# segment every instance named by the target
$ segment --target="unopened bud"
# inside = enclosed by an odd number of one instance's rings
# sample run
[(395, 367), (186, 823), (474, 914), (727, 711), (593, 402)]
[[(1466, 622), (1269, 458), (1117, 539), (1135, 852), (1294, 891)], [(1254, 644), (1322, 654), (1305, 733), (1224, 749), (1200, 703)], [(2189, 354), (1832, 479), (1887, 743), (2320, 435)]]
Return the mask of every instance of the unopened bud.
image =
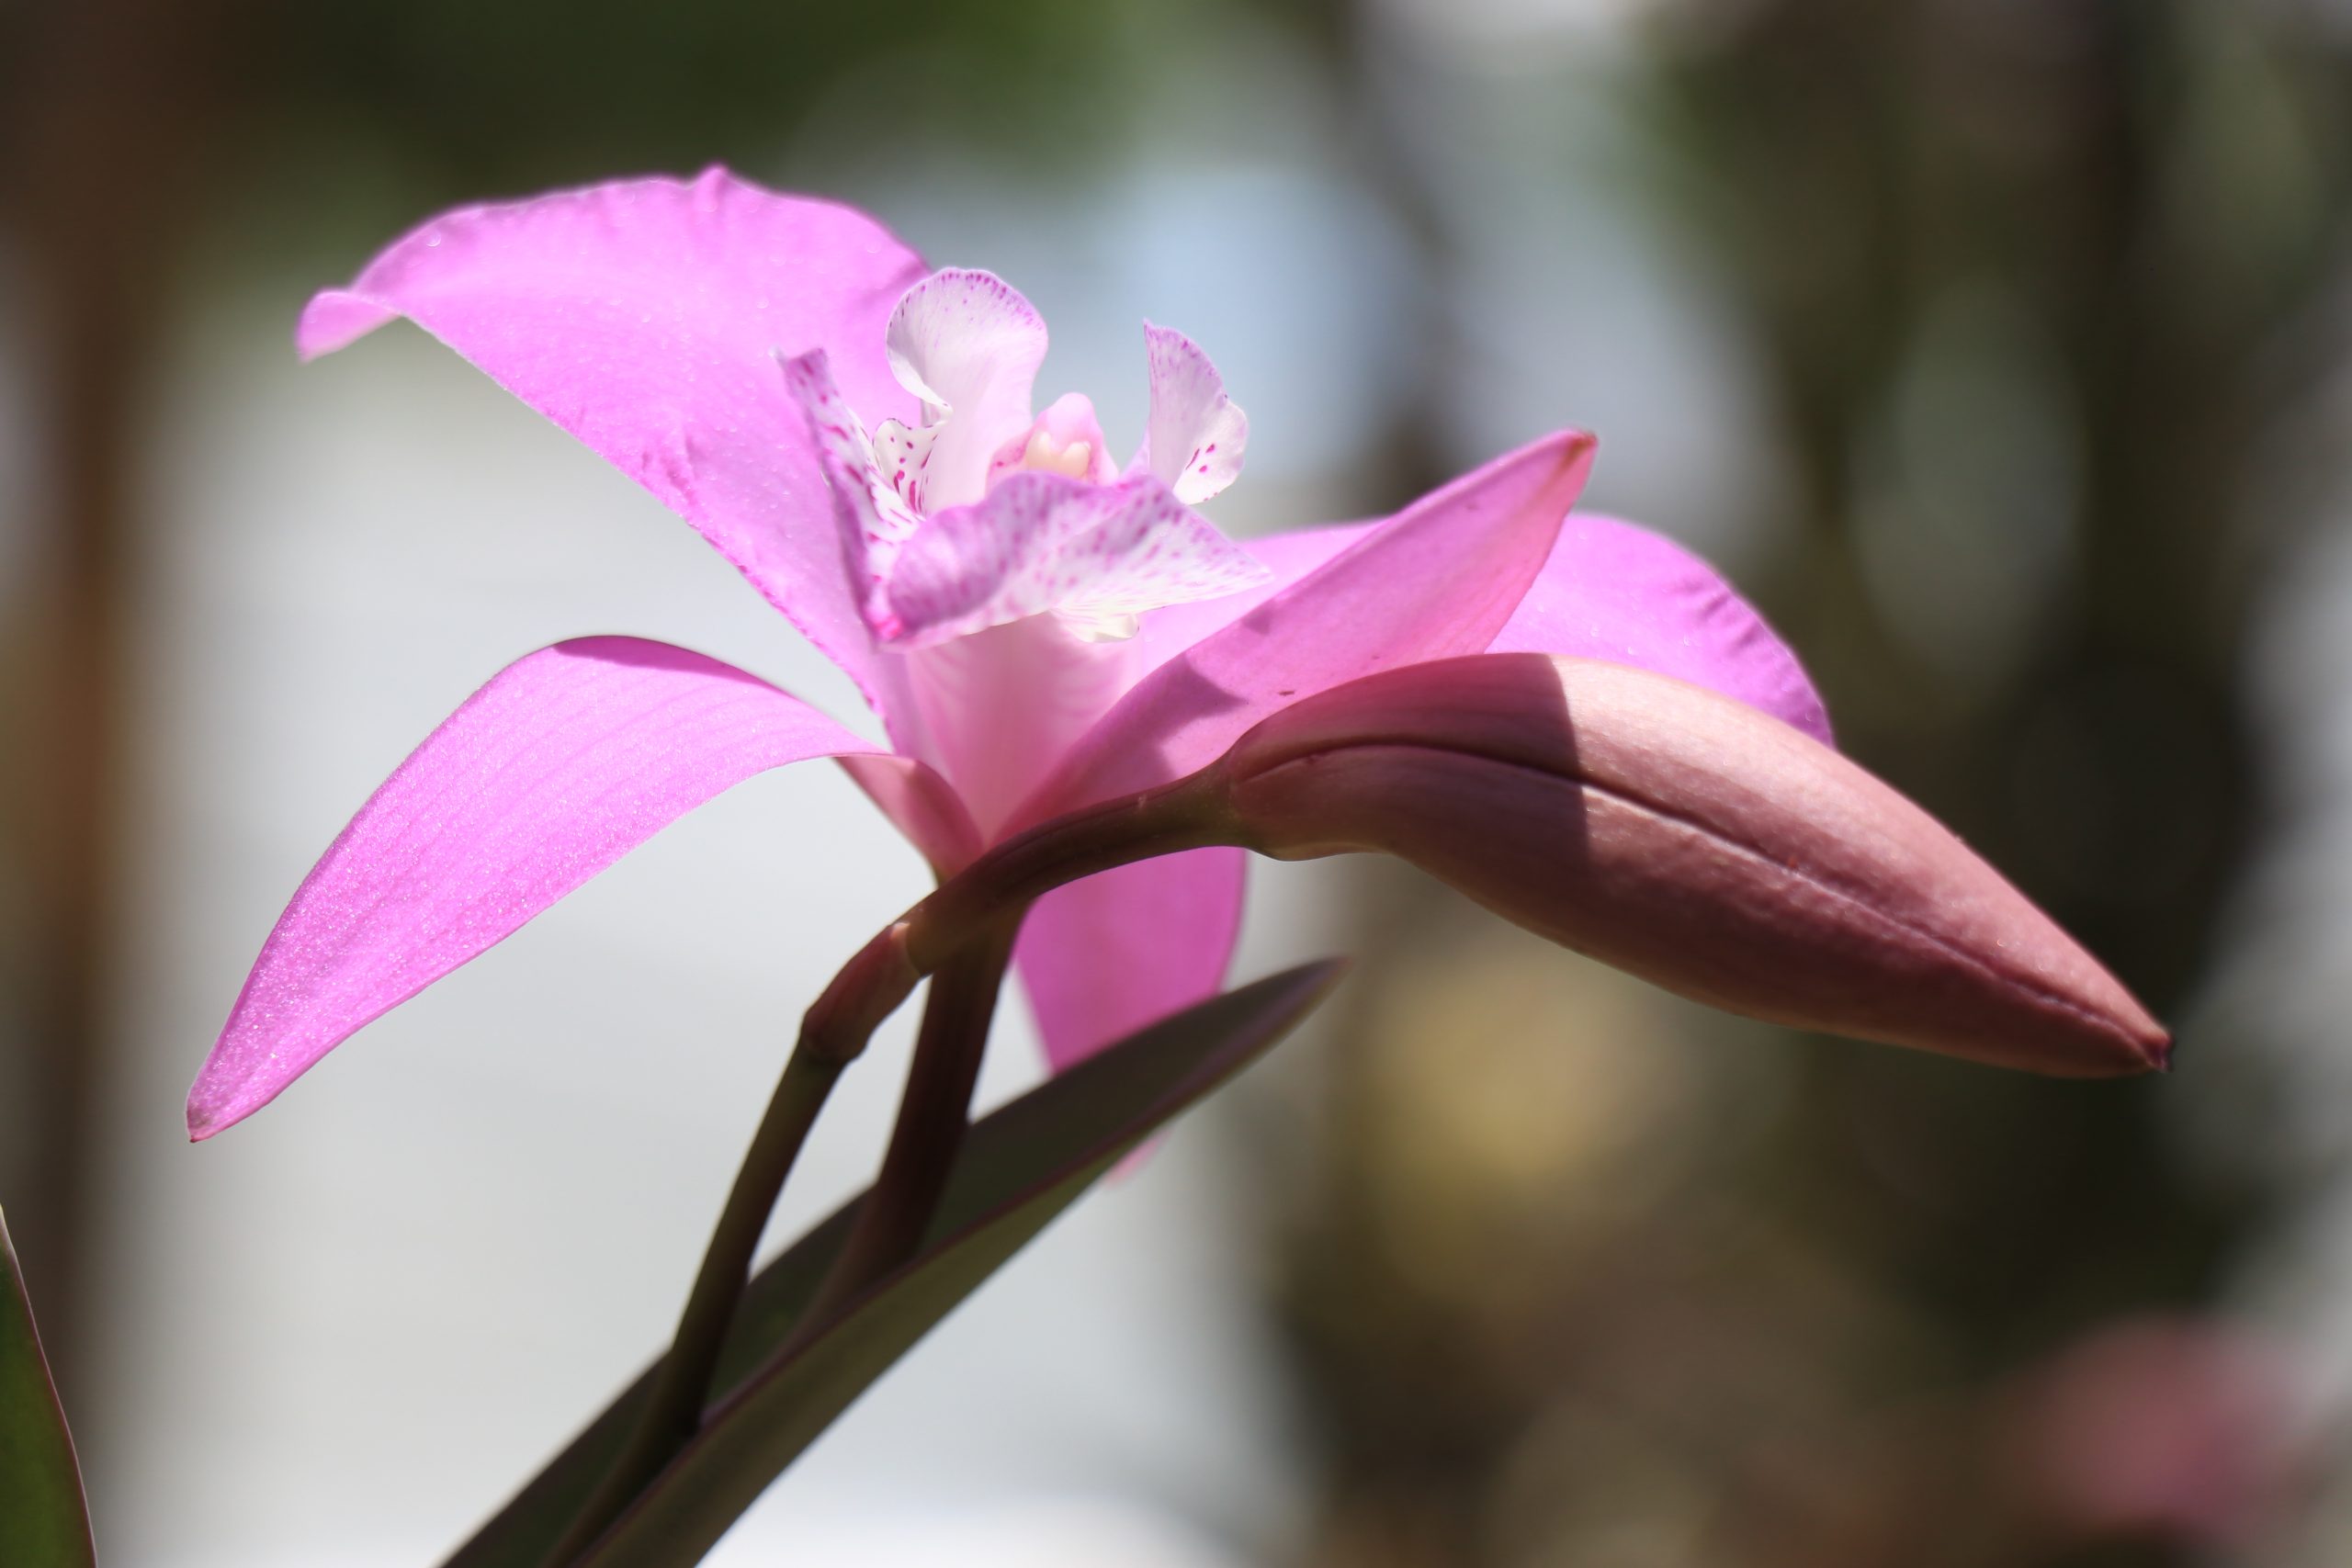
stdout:
[(2113, 976), (1996, 871), (1917, 807), (1832, 749), (1741, 703), (1668, 677), (1592, 660), (1508, 653), (1406, 666), (1321, 694), (1263, 721), (1217, 764), (1251, 847), (1282, 859), (1371, 850), (1401, 856), (1524, 928), (1701, 1001), (1770, 1021), (2063, 1076), (2109, 1076), (2164, 1067), (2170, 1037)]

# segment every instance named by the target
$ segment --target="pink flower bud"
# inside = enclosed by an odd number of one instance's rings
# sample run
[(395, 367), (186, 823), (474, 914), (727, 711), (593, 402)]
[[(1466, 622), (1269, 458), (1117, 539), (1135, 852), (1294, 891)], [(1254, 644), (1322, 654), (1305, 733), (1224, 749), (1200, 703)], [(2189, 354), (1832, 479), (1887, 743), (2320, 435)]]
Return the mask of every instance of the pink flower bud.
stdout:
[(1798, 729), (1703, 688), (1626, 666), (1536, 654), (1498, 654), (1417, 664), (1365, 678), (1300, 703), (1259, 724), (1223, 760), (1232, 805), (1255, 849), (1285, 860), (1365, 850), (1397, 854), (1532, 931), (1695, 998), (1770, 1021), (2068, 1077), (2134, 1073), (2166, 1065), (2170, 1036), (2100, 964), (1957, 838), (1883, 782)]

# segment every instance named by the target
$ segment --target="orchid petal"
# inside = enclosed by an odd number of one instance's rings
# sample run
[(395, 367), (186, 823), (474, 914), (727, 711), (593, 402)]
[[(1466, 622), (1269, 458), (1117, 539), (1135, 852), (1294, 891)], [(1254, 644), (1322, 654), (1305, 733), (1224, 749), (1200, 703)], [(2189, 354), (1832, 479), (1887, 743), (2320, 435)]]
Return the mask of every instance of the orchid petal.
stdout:
[(1224, 760), (1228, 804), (1258, 849), (1285, 859), (1370, 849), (1398, 854), (1534, 932), (1711, 1004), (1769, 1020), (2067, 1077), (2140, 1072), (2165, 1065), (2169, 1037), (2109, 973), (1964, 844), (1895, 791), (1796, 728), (1691, 683), (1603, 661), (1501, 653), (1387, 671), (1295, 705), (1258, 728)]
[(1594, 442), (1588, 434), (1565, 431), (1498, 459), (1363, 533), (1346, 548), (1150, 671), (1083, 739), (1013, 818), (1015, 828), (1113, 795), (1148, 789), (1194, 771), (1214, 760), (1254, 724), (1291, 702), (1385, 668), (1483, 650), (1506, 624), (1545, 561), (1589, 468)]
[(888, 612), (882, 588), (906, 539), (922, 522), (881, 470), (879, 456), (854, 411), (842, 399), (831, 377), (827, 353), (820, 349), (781, 363), (787, 388), (803, 411), (834, 499), (842, 552), (862, 613), (870, 629)]
[(1270, 574), (1264, 582), (1223, 597), (1169, 605), (1140, 617), (1136, 644), (1139, 660), (1148, 671), (1243, 618), (1346, 550), (1382, 525), (1374, 521), (1326, 525), (1250, 539), (1247, 547)]
[(742, 780), (768, 769), (817, 757), (856, 758), (939, 864), (967, 859), (976, 840), (943, 783), (916, 762), (874, 755), (879, 750), (786, 693), (741, 671), (683, 649), (630, 637), (593, 637), (559, 644), (510, 664), (428, 738), (362, 808), (301, 885), (270, 936), (188, 1098), (190, 1134), (207, 1138), (256, 1111), (358, 1028), (503, 939), (677, 817)]
[(919, 511), (930, 513), (978, 501), (983, 492), (988, 464), (997, 448), (1030, 423), (1034, 383), (1048, 346), (1045, 321), (1020, 293), (989, 272), (967, 269), (944, 269), (909, 288), (889, 316), (887, 331), (888, 362), (901, 386), (923, 402), (926, 424), (941, 426), (910, 499)]
[(1145, 441), (1133, 468), (1155, 475), (1188, 504), (1198, 504), (1226, 489), (1239, 474), (1248, 432), (1248, 417), (1227, 395), (1223, 380), (1204, 351), (1182, 333), (1146, 323), (1150, 406)]
[(888, 645), (922, 649), (1051, 610), (1082, 628), (1116, 630), (1118, 622), (1166, 604), (1227, 593), (1263, 581), (1266, 570), (1147, 475), (1105, 487), (1038, 470), (1007, 476), (979, 503), (933, 513), (905, 541), (883, 593), (887, 610), (874, 629)]
[(1598, 659), (1641, 668), (1710, 688), (1782, 720), (1825, 744), (1834, 743), (1826, 706), (1793, 653), (1750, 604), (1702, 559), (1662, 536), (1611, 517), (1572, 515), (1548, 562), (1489, 649), (1496, 653), (1522, 651)]
[(941, 881), (959, 872), (980, 853), (984, 844), (972, 816), (955, 787), (930, 765), (900, 754), (878, 751), (834, 754), (834, 761), (924, 857)]
[(1214, 847), (1142, 861), (1065, 885), (1042, 897), (1025, 918), (1016, 951), (1016, 959), (1052, 1069), (1063, 1071), (1137, 1029), (1216, 994), (1222, 987), (1238, 933), (1247, 857), (1238, 850)]
[(304, 312), (296, 339), (305, 359), (333, 351), (403, 314), (627, 473), (694, 525), (813, 642), (876, 697), (875, 654), (830, 528), (813, 525), (832, 513), (804, 421), (776, 380), (772, 357), (828, 348), (851, 403), (875, 416), (913, 412), (876, 349), (893, 303), (922, 271), (921, 260), (871, 219), (843, 206), (770, 193), (714, 168), (694, 182), (648, 178), (454, 211), (424, 224), (377, 256), (350, 288), (322, 292)]
[(1082, 637), (1057, 615), (1038, 614), (910, 652), (899, 664), (906, 678), (910, 740), (899, 750), (922, 760), (951, 781), (983, 837), (991, 837), (1069, 748), (1111, 708), (1135, 681), (1136, 668), (1127, 642)]
[[(1606, 660), (1688, 680), (1753, 705), (1826, 742), (1833, 740), (1825, 705), (1792, 651), (1729, 583), (1701, 558), (1665, 536), (1626, 521), (1577, 512), (1567, 518), (1544, 566), (1487, 651), (1528, 651)], [(1137, 640), (1143, 667), (1155, 667), (1263, 603), (1344, 550), (1378, 524), (1359, 522), (1300, 530), (1250, 541), (1251, 551), (1272, 573), (1270, 582), (1227, 598), (1170, 606), (1144, 617)]]
[(895, 420), (886, 420), (875, 429), (872, 446), (877, 469), (910, 512), (918, 512), (917, 499), (921, 491), (921, 477), (943, 427), (937, 426), (910, 427)]

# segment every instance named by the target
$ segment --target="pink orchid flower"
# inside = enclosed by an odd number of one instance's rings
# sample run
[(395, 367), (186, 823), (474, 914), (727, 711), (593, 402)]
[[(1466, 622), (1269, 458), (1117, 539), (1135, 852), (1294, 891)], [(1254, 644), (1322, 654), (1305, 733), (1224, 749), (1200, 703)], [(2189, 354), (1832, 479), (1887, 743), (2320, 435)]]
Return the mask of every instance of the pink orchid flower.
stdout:
[[(1590, 462), (1591, 438), (1564, 432), (1502, 457), (1384, 520), (1234, 544), (1194, 511), (1240, 474), (1249, 424), (1204, 353), (1179, 332), (1146, 326), (1149, 421), (1135, 457), (1119, 467), (1085, 397), (1033, 406), (1047, 332), (1026, 299), (988, 273), (930, 270), (876, 221), (844, 206), (768, 192), (715, 170), (690, 183), (648, 178), (447, 213), (395, 243), (348, 288), (319, 294), (297, 331), (305, 358), (337, 350), (399, 315), (408, 317), (631, 476), (697, 529), (797, 627), (854, 680), (890, 738), (877, 746), (757, 676), (678, 647), (616, 636), (564, 642), (515, 661), (461, 706), (376, 793), (305, 880), (268, 940), (189, 1096), (189, 1130), (202, 1139), (254, 1111), (362, 1025), (492, 946), (678, 816), (757, 772), (814, 758), (836, 759), (944, 875), (1005, 837), (1062, 814), (1190, 775), (1277, 711), (1382, 670), (1495, 651), (1604, 659), (1703, 685), (1826, 742), (1824, 709), (1791, 652), (1713, 570), (1677, 546), (1626, 523), (1569, 513)], [(1057, 1066), (1219, 988), (1239, 925), (1245, 852), (1212, 847), (1120, 867), (1048, 893), (1023, 924), (1016, 962)]]

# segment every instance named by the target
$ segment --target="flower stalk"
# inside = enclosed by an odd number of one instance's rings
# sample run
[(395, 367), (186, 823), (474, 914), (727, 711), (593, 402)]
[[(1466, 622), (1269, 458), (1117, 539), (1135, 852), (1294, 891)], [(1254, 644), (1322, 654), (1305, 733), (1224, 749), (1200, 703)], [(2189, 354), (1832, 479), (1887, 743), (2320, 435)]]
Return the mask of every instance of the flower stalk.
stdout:
[(797, 1341), (820, 1329), (833, 1312), (911, 1257), (936, 1212), (968, 1124), (970, 1105), (1022, 911), (1001, 916), (950, 958), (935, 975), (897, 1117), (877, 1178), (845, 1243), (793, 1337)]
[(1019, 919), (1040, 897), (1071, 882), (1136, 862), (1212, 846), (1253, 846), (1255, 839), (1227, 805), (1224, 774), (1213, 769), (1155, 790), (1077, 811), (1012, 837), (963, 869), (877, 934), (835, 976), (804, 1018), (799, 1048), (844, 1064), (863, 1052), (876, 1027), (904, 1002), (922, 980), (940, 972), (969, 945), (1002, 928), (1017, 932)]
[(796, 1044), (729, 1191), (680, 1318), (671, 1348), (656, 1371), (653, 1385), (628, 1444), (548, 1558), (548, 1568), (559, 1568), (580, 1555), (668, 1463), (698, 1429), (722, 1348), (741, 1300), (758, 1243), (790, 1172), (846, 1064), (808, 1047), (805, 1042)]
[(1150, 795), (1076, 815), (1017, 838), (936, 891), (855, 953), (811, 1007), (723, 1208), (648, 1402), (627, 1447), (548, 1559), (548, 1568), (560, 1568), (583, 1552), (695, 1434), (760, 1237), (810, 1131), (844, 1068), (925, 976), (933, 979), (900, 1108), (872, 1194), (793, 1338), (796, 1343), (820, 1330), (836, 1311), (912, 1255), (937, 1209), (968, 1122), (970, 1101), (1022, 916), (1038, 894), (1095, 871), (1218, 840), (1197, 807), (1202, 784), (1187, 781)]

